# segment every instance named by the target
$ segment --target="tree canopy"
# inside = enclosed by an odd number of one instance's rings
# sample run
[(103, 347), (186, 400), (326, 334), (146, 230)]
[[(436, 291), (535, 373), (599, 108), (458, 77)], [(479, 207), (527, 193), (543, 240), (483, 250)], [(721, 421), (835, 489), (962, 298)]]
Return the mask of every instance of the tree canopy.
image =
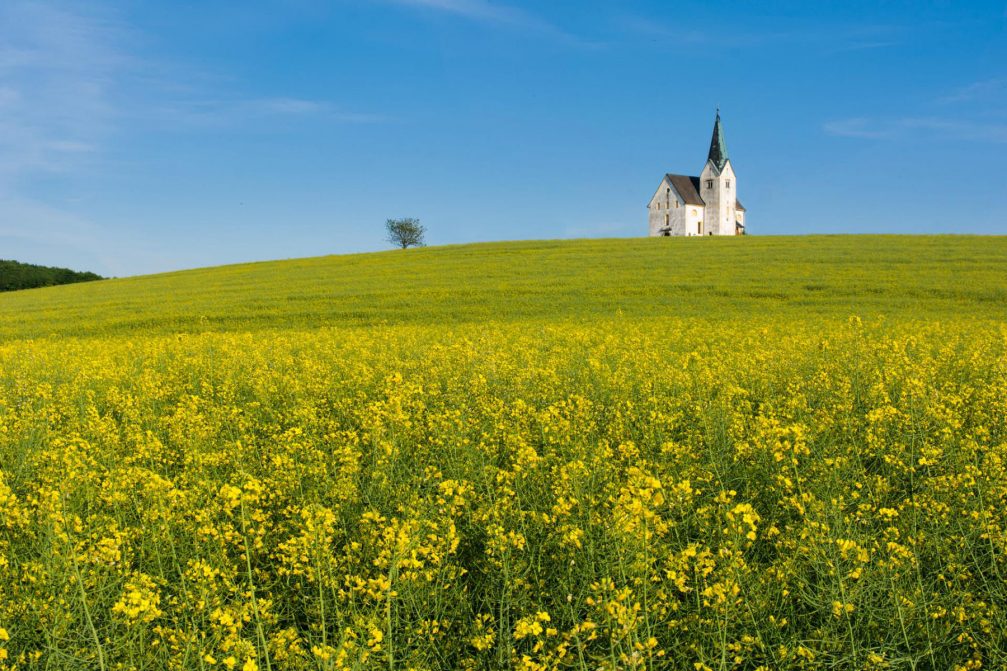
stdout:
[(425, 246), (424, 236), (426, 231), (425, 227), (421, 225), (418, 219), (412, 218), (405, 218), (403, 219), (390, 219), (386, 220), (387, 241), (391, 244), (395, 245), (403, 249), (413, 246)]
[(10, 260), (0, 260), (0, 291), (11, 291), (80, 282), (99, 280), (104, 278), (94, 273), (88, 272), (79, 272), (64, 268), (50, 267), (22, 263)]

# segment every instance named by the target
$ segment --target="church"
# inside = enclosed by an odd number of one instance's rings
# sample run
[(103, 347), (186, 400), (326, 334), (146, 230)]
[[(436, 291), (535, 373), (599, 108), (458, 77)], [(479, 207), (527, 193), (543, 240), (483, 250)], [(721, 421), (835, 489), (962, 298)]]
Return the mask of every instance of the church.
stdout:
[(650, 237), (669, 236), (745, 235), (745, 209), (737, 198), (737, 181), (728, 153), (718, 108), (707, 162), (698, 177), (674, 174), (666, 174), (649, 204), (649, 233)]

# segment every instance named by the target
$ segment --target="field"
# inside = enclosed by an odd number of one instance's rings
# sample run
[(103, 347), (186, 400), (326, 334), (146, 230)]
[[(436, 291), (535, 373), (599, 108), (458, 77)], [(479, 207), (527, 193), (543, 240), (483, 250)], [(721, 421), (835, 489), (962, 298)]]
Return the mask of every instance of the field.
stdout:
[(848, 237), (608, 240), (473, 245), (234, 266), (0, 294), (0, 669), (689, 669), (997, 669), (1007, 662), (1007, 237)]

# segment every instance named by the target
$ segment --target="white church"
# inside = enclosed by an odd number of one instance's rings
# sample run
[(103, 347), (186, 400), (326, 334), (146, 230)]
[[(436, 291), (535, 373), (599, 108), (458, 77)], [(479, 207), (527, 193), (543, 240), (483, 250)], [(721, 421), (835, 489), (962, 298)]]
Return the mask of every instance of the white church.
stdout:
[(745, 209), (737, 198), (737, 180), (729, 158), (718, 108), (707, 163), (698, 177), (674, 174), (666, 174), (649, 204), (649, 233), (650, 237), (669, 236), (745, 235)]

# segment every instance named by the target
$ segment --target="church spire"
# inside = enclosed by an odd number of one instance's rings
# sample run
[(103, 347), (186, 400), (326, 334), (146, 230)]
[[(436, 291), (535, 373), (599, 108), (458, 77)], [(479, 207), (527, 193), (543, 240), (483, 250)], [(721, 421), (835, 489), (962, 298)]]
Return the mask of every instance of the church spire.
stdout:
[(725, 142), (718, 106), (715, 124), (708, 157), (708, 160), (713, 162), (718, 171), (722, 171), (727, 161), (729, 160), (727, 147)]

